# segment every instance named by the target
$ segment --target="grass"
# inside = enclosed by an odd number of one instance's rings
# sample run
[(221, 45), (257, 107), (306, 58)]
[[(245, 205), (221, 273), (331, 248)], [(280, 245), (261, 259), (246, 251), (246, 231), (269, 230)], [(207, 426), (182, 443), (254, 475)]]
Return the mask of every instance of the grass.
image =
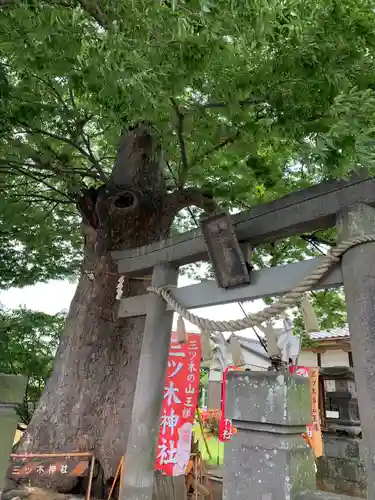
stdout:
[(207, 465), (222, 465), (224, 461), (224, 443), (219, 442), (218, 438), (213, 436), (207, 439), (207, 444), (212, 458), (210, 458), (205, 445), (204, 441), (202, 437), (200, 428), (199, 424), (194, 426), (194, 431), (195, 439), (199, 441), (199, 448), (203, 458)]

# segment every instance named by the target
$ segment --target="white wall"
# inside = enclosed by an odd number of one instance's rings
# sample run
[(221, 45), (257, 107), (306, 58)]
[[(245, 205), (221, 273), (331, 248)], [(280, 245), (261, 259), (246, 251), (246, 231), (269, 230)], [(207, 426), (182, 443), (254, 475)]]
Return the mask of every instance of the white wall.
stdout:
[(316, 367), (318, 366), (317, 355), (316, 353), (308, 351), (301, 351), (299, 356), (298, 359), (298, 365), (302, 366), (311, 367)]
[[(336, 349), (338, 350), (328, 350), (325, 352), (321, 353), (321, 368), (327, 367), (344, 366), (350, 367), (348, 353), (342, 350)], [(302, 351), (299, 356), (298, 360), (298, 364), (302, 366), (316, 367), (318, 366), (317, 353), (312, 352), (308, 351)]]
[(221, 381), (222, 379), (222, 374), (221, 370), (215, 369), (214, 370), (212, 366), (209, 373), (209, 382), (214, 381), (212, 382)]
[[(242, 352), (244, 357), (245, 363), (248, 368), (253, 371), (260, 371), (267, 370), (269, 365), (269, 361), (260, 356), (255, 353), (243, 349)], [(220, 365), (216, 358), (215, 358), (210, 361), (209, 365), (210, 369), (209, 376), (209, 381), (221, 381), (222, 377)], [(230, 354), (228, 357), (228, 365), (232, 364), (232, 360)]]
[[(348, 353), (342, 350), (336, 349), (338, 350), (331, 350), (321, 353), (321, 367), (350, 366)], [(243, 349), (243, 353), (246, 365), (253, 371), (258, 371), (267, 370), (269, 364), (268, 360), (254, 353)], [(301, 351), (298, 360), (298, 365), (312, 367), (318, 367), (317, 353), (309, 351)], [(213, 380), (216, 381), (221, 380), (220, 366), (217, 360), (213, 359), (210, 363), (210, 371), (209, 380)], [(231, 357), (228, 360), (228, 364), (232, 363)]]
[(222, 378), (221, 373), (221, 365), (218, 360), (215, 357), (208, 362), (207, 362), (209, 369), (209, 381), (221, 381)]
[(327, 351), (321, 354), (321, 363), (322, 367), (326, 367), (345, 366), (350, 367), (349, 361), (349, 357), (347, 352), (340, 350), (330, 350), (332, 351)]
[(247, 351), (248, 350), (243, 349), (243, 353), (245, 362), (248, 368), (253, 371), (260, 371), (267, 370), (267, 369), (270, 364), (270, 362), (262, 357), (255, 354), (255, 353)]

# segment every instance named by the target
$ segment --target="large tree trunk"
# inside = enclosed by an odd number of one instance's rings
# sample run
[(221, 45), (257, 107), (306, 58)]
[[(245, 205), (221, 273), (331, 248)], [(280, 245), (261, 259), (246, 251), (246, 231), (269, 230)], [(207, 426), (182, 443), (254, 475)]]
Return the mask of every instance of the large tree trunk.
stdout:
[[(19, 448), (23, 452), (93, 451), (100, 465), (99, 483), (104, 483), (113, 477), (121, 457), (126, 449), (145, 318), (117, 319), (116, 285), (119, 277), (110, 252), (122, 248), (131, 248), (150, 243), (166, 236), (176, 213), (187, 204), (203, 206), (206, 199), (196, 192), (187, 190), (168, 194), (163, 180), (159, 153), (147, 128), (140, 126), (128, 134), (121, 145), (111, 177), (105, 187), (90, 191), (80, 200), (79, 207), (83, 217), (84, 257), (81, 276), (69, 312), (56, 357), (53, 372)], [(142, 279), (125, 278), (124, 297), (144, 294), (150, 280), (146, 277)], [(72, 491), (77, 481), (65, 479), (63, 483), (53, 483), (53, 488), (63, 492)]]

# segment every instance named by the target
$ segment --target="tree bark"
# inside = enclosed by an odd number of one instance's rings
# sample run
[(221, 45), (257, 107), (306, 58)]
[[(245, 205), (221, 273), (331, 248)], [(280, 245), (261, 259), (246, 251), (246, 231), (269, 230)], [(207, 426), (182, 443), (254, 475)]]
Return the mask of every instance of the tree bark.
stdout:
[[(84, 238), (84, 256), (81, 275), (67, 318), (65, 330), (62, 334), (52, 374), (19, 447), (18, 452), (93, 451), (100, 465), (97, 483), (104, 483), (113, 477), (121, 457), (126, 450), (144, 325), (144, 317), (117, 319), (118, 302), (116, 298), (116, 287), (119, 276), (115, 264), (111, 258), (111, 251), (121, 248), (132, 248), (160, 240), (166, 236), (177, 212), (185, 206), (193, 204), (203, 207), (212, 206), (212, 202), (196, 190), (179, 191), (168, 195), (163, 178), (159, 150), (147, 126), (141, 125), (132, 131), (122, 140), (112, 174), (106, 185), (96, 190), (90, 189), (77, 204), (81, 213)], [(144, 294), (150, 282), (149, 276), (142, 279), (125, 278), (124, 297)], [(61, 492), (71, 492), (78, 480), (65, 479), (52, 482), (52, 487)], [(93, 496), (101, 496), (100, 491), (93, 490)]]

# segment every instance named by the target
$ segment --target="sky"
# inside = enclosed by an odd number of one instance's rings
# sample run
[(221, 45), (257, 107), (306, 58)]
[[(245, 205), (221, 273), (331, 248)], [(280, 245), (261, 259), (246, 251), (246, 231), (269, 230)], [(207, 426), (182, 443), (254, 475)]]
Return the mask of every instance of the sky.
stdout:
[[(14, 288), (0, 293), (0, 303), (7, 308), (11, 309), (21, 306), (31, 309), (41, 311), (49, 314), (53, 314), (68, 309), (74, 294), (76, 285), (65, 281), (59, 281), (55, 280), (48, 283), (41, 283), (20, 289)], [(243, 318), (243, 313), (237, 303), (199, 309), (195, 309), (194, 313), (210, 319), (221, 320), (233, 320)], [(244, 308), (247, 313), (256, 312), (262, 309), (264, 306), (263, 300), (257, 300), (251, 303), (244, 303)], [(180, 276), (178, 286), (186, 286), (199, 282), (190, 279), (185, 276)], [(188, 331), (193, 332), (199, 331), (195, 326), (186, 322), (186, 327)], [(242, 331), (240, 335), (255, 337), (253, 330)], [(175, 314), (174, 325), (177, 319)]]

